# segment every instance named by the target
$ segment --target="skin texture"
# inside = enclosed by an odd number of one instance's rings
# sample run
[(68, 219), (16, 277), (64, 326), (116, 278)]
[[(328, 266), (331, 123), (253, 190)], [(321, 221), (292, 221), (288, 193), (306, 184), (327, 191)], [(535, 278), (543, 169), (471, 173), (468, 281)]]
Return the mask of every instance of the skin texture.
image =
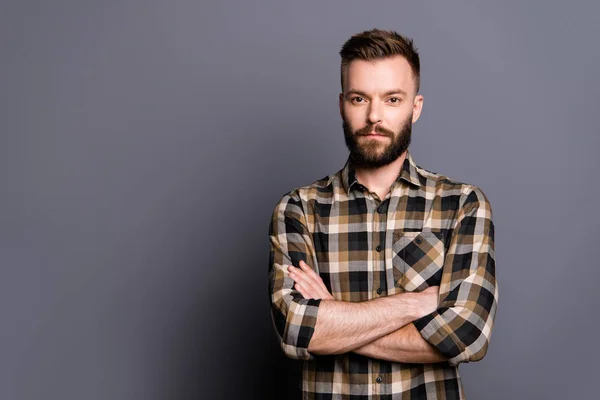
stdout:
[[(350, 138), (346, 137), (346, 142), (350, 140), (356, 143), (356, 155), (351, 151), (350, 156), (361, 161), (356, 169), (358, 181), (383, 199), (399, 173), (405, 157), (405, 151), (396, 158), (389, 159), (390, 149), (402, 134), (406, 134), (407, 126), (415, 123), (420, 117), (423, 105), (423, 95), (417, 94), (412, 70), (406, 59), (400, 56), (395, 56), (375, 61), (355, 60), (349, 63), (343, 86), (344, 90), (339, 96), (339, 108), (343, 124), (350, 133)], [(372, 131), (384, 134), (384, 137), (369, 137), (363, 135)]]
[[(389, 333), (355, 348), (350, 347), (344, 351), (352, 351), (365, 356), (391, 361), (410, 363), (430, 363), (446, 361), (442, 354), (424, 340), (410, 320), (403, 326)], [(329, 292), (319, 275), (315, 273), (313, 269), (301, 260), (299, 269), (292, 266), (288, 267), (289, 275), (295, 282), (295, 287), (305, 298), (318, 299), (323, 299), (321, 306), (328, 304), (337, 303)], [(417, 314), (425, 315), (434, 310), (437, 306), (438, 287), (431, 287), (418, 294), (406, 293), (397, 296), (413, 295), (422, 296), (416, 298), (417, 304)], [(357, 320), (357, 315), (349, 314), (337, 319), (342, 320), (348, 318), (359, 323), (365, 323), (362, 319)], [(319, 349), (313, 350), (309, 345), (309, 350), (319, 354)], [(378, 306), (374, 301), (370, 301), (371, 305)], [(405, 319), (410, 319), (410, 316), (405, 316)], [(345, 352), (340, 349), (337, 353)], [(321, 309), (318, 314), (321, 318)], [(333, 353), (320, 353), (324, 355)], [(366, 335), (360, 338), (364, 339)]]
[[(328, 299), (321, 302), (314, 333), (309, 344), (308, 350), (315, 354), (339, 354), (358, 349), (399, 329), (403, 326), (417, 319), (434, 311), (437, 307), (438, 287), (433, 287), (419, 293), (404, 293), (357, 303), (350, 302), (336, 301), (326, 289), (320, 277), (305, 263), (301, 262), (301, 270), (292, 266), (288, 266), (288, 271), (295, 282), (296, 288), (306, 298), (319, 298)], [(376, 347), (370, 347), (365, 350), (376, 351)]]
[[(350, 156), (356, 164), (356, 178), (381, 200), (385, 198), (402, 167), (410, 141), (411, 125), (419, 119), (423, 104), (423, 97), (417, 93), (412, 69), (406, 59), (399, 55), (375, 61), (354, 60), (349, 64), (343, 84), (343, 91), (339, 96), (339, 107), (344, 129), (346, 143), (350, 151)], [(297, 290), (306, 298), (322, 299), (314, 333), (307, 349), (316, 354), (336, 354), (352, 351), (366, 356), (398, 362), (427, 363), (446, 360), (441, 354), (424, 340), (411, 322), (434, 311), (437, 307), (438, 287), (431, 287), (420, 293), (403, 293), (359, 303), (336, 301), (327, 290), (320, 277), (302, 261), (299, 269), (289, 265), (288, 270)], [(380, 133), (378, 137), (366, 136), (370, 133)]]

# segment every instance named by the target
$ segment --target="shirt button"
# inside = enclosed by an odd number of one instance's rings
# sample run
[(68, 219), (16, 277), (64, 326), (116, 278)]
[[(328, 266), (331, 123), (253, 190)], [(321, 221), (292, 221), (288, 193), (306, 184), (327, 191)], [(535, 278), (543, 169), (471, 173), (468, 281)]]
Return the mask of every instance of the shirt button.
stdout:
[(379, 252), (381, 251), (381, 246), (378, 245), (376, 248), (376, 251)]
[(416, 241), (417, 244), (421, 244), (422, 243), (422, 239), (421, 238), (417, 238)]
[(377, 294), (379, 294), (379, 295), (384, 291), (380, 288), (377, 289)]
[(377, 384), (378, 383), (381, 383), (382, 381), (381, 377), (378, 376), (376, 379)]

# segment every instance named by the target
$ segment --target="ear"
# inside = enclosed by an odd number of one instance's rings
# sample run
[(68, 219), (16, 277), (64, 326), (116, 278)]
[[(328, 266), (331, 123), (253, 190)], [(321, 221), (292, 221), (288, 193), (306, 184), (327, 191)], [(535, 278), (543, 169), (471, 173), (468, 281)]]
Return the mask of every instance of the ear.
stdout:
[(343, 93), (340, 93), (339, 96), (339, 108), (340, 116), (343, 120), (344, 111), (343, 113), (343, 97), (344, 99)]
[(424, 100), (423, 96), (419, 94), (417, 94), (414, 99), (413, 104), (413, 110), (412, 123), (414, 124), (419, 118), (421, 114)]

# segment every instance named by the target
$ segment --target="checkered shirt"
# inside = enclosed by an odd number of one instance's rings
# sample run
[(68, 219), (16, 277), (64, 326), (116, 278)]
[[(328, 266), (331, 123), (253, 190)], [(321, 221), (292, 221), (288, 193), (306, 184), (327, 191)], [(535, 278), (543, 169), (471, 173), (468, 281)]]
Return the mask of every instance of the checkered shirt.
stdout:
[[(269, 225), (270, 247), (269, 274), (269, 292), (274, 325), (284, 353), (289, 357), (303, 360), (302, 391), (304, 399), (465, 399), (458, 368), (459, 363), (480, 360), (487, 351), (497, 307), (498, 289), (495, 277), (494, 228), (490, 203), (479, 187), (455, 181), (417, 166), (408, 151), (400, 173), (383, 200), (357, 181), (355, 171), (349, 157), (341, 171), (287, 193), (277, 202)], [(307, 349), (313, 333), (321, 300), (305, 299), (294, 287), (294, 281), (288, 276), (287, 265), (298, 266), (302, 259), (318, 273), (336, 301), (360, 302), (404, 292), (419, 292), (430, 286), (440, 286), (438, 310), (413, 322), (424, 339), (447, 358), (448, 362), (412, 364), (385, 361), (367, 357), (352, 352), (336, 355), (313, 355)]]

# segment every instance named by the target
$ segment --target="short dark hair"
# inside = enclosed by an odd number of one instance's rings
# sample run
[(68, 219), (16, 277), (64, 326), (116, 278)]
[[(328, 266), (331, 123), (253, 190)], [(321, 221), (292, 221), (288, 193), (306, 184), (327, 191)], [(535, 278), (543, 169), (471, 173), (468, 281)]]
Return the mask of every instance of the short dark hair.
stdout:
[(344, 43), (339, 53), (341, 57), (341, 86), (343, 92), (344, 84), (344, 77), (351, 62), (357, 59), (371, 61), (399, 55), (405, 58), (411, 67), (414, 77), (416, 92), (419, 93), (420, 81), (420, 66), (419, 55), (416, 48), (414, 47), (412, 39), (401, 35), (394, 31), (387, 30), (372, 29), (354, 35)]

